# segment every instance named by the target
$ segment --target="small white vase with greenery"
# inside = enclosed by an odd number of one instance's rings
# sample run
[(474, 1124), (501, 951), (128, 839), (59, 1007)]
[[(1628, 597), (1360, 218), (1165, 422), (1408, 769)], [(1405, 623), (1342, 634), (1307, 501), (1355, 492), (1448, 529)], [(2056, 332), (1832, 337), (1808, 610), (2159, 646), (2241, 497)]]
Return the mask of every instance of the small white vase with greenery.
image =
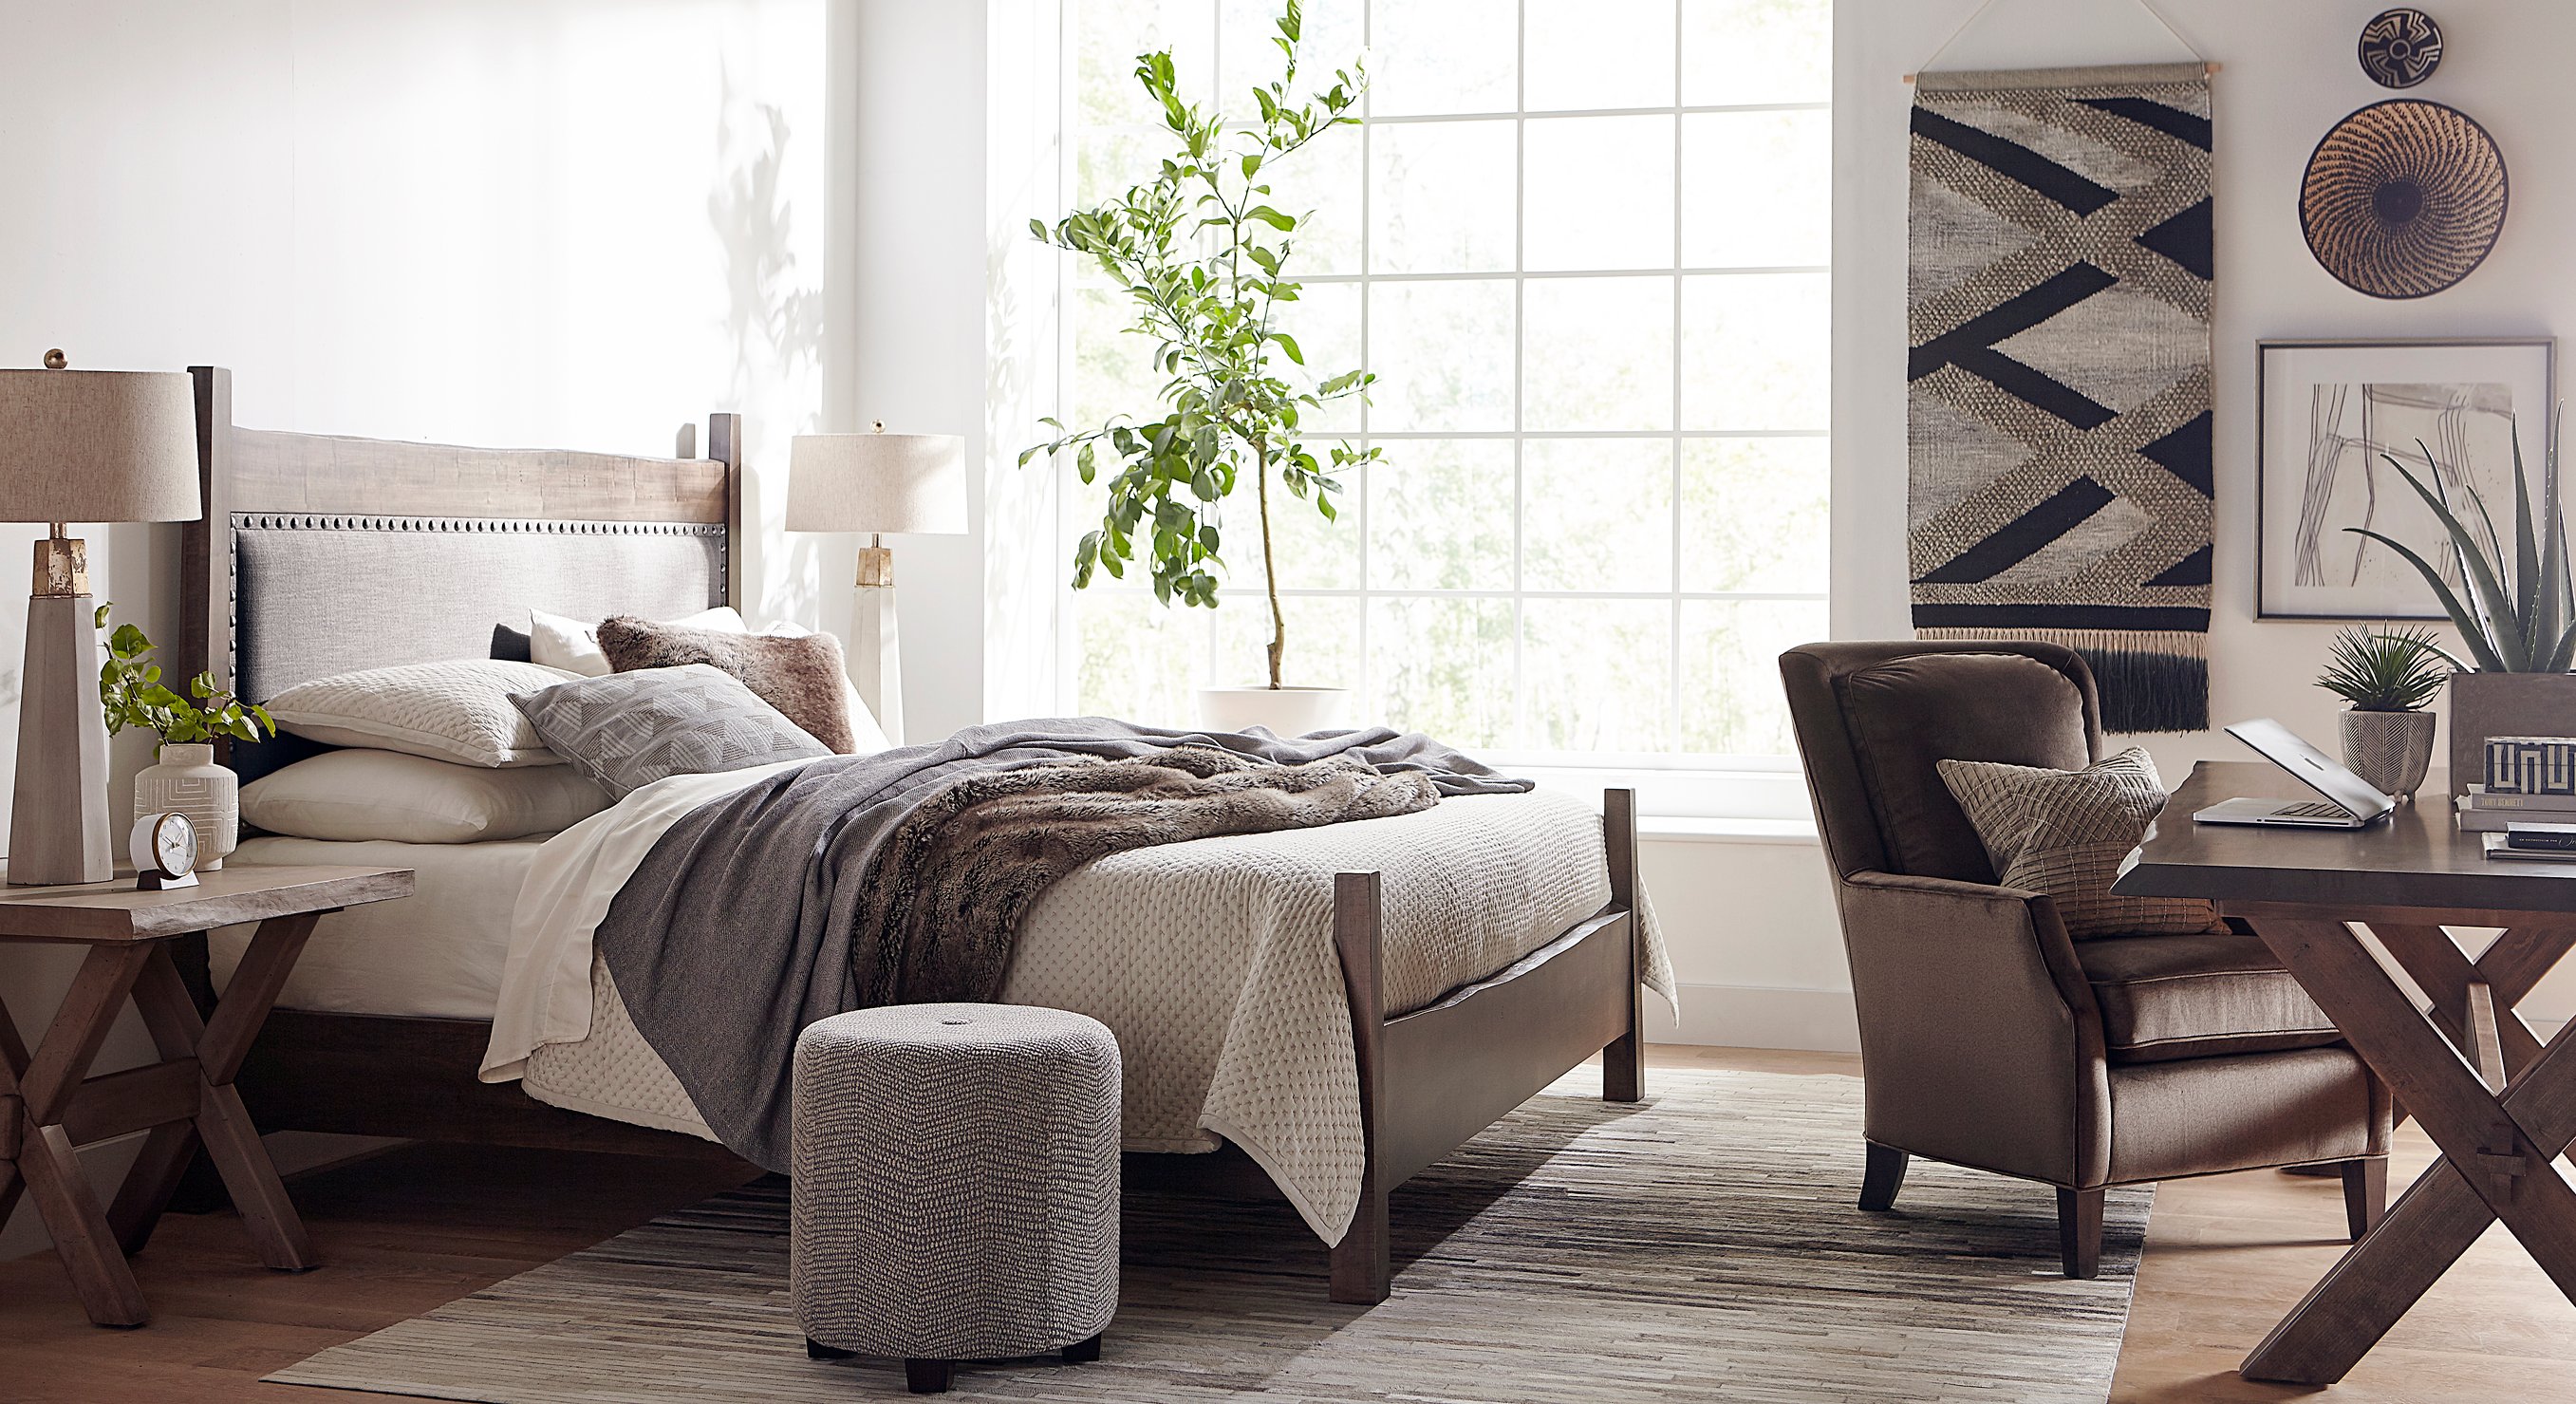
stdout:
[(2356, 627), (2338, 632), (2331, 646), (2328, 664), (2316, 683), (2352, 704), (2339, 720), (2343, 764), (2379, 790), (2401, 799), (2411, 798), (2424, 780), (2432, 753), (2437, 719), (2427, 708), (2451, 674), (2449, 664), (2430, 629), (2379, 631)]
[[(2468, 661), (2432, 647), (2457, 670), (2450, 680), (2450, 786), (2455, 795), (2484, 775), (2483, 743), (2492, 735), (2576, 735), (2576, 587), (2566, 535), (2557, 433), (2553, 431), (2545, 459), (2537, 521), (2517, 437), (2514, 441), (2514, 512), (2509, 543), (2482, 502), (2473, 497), (2456, 511), (2438, 471), (2429, 486), (2393, 456), (2382, 455), (2440, 522), (2447, 536), (2445, 555), (2466, 588), (2456, 592), (2433, 561), (2383, 533), (2365, 528), (2345, 528), (2388, 546), (2422, 575), (2461, 636)], [(2426, 463), (2435, 460), (2419, 441)]]
[[(187, 815), (199, 836), (198, 871), (220, 870), (225, 857), (237, 846), (239, 827), (238, 776), (214, 760), (214, 742), (217, 736), (254, 742), (277, 731), (266, 710), (216, 686), (211, 672), (190, 680), (186, 698), (164, 684), (151, 639), (130, 623), (115, 629), (108, 639), (100, 677), (100, 699), (111, 736), (131, 726), (149, 730), (160, 739), (156, 763), (136, 775), (134, 816), (171, 810)], [(106, 630), (111, 607), (103, 605), (96, 611), (96, 627)]]
[(1134, 332), (1151, 341), (1154, 372), (1165, 378), (1155, 410), (1075, 431), (1048, 417), (1058, 437), (1022, 452), (1020, 464), (1071, 449), (1081, 482), (1094, 486), (1108, 472), (1101, 525), (1079, 539), (1072, 585), (1084, 589), (1099, 570), (1122, 580), (1129, 565), (1144, 562), (1160, 603), (1215, 607), (1227, 536), (1223, 506), (1241, 485), (1253, 487), (1268, 601), (1267, 687), (1203, 691), (1203, 723), (1232, 730), (1259, 720), (1285, 735), (1330, 724), (1340, 691), (1283, 686), (1286, 633), (1271, 512), (1271, 480), (1332, 520), (1342, 473), (1376, 460), (1378, 452), (1335, 441), (1321, 458), (1310, 446), (1303, 420), (1329, 403), (1363, 394), (1372, 377), (1356, 368), (1304, 383), (1304, 351), (1278, 318), (1301, 288), (1286, 272), (1310, 214), (1289, 213), (1273, 185), (1291, 157), (1340, 126), (1351, 125), (1367, 77), (1357, 63), (1301, 90), (1302, 5), (1290, 0), (1275, 25), (1285, 64), (1279, 76), (1250, 90), (1244, 109), (1205, 111), (1185, 103), (1170, 52), (1140, 54), (1134, 75), (1157, 110), (1170, 143), (1155, 177), (1052, 225), (1032, 219), (1031, 230), (1044, 243), (1089, 257), (1131, 300)]

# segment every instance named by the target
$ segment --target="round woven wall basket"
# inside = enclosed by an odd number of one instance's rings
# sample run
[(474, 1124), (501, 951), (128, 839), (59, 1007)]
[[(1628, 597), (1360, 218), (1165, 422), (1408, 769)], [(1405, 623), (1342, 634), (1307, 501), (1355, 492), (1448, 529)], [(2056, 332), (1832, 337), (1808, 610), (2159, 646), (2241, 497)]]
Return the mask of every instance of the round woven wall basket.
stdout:
[(2415, 99), (2391, 99), (2358, 110), (2332, 128), (2318, 144), (2306, 168), (2301, 197), (2302, 226), (2319, 265), (2343, 283), (2376, 298), (2403, 299), (2427, 296), (2455, 285), (2483, 262), (2500, 234), (2508, 204), (2508, 177), (2500, 150), (2483, 126), (2449, 106)]

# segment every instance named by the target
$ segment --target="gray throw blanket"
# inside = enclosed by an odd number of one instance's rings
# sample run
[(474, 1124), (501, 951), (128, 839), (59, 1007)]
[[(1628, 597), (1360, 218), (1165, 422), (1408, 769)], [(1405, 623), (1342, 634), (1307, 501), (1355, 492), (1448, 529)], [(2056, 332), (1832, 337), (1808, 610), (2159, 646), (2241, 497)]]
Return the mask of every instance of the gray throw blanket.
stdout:
[(1531, 789), (1425, 737), (1376, 728), (1296, 739), (1145, 728), (1097, 717), (1001, 723), (965, 729), (939, 744), (815, 761), (701, 806), (670, 828), (619, 893), (594, 938), (632, 1019), (724, 1144), (773, 1171), (788, 1164), (790, 1075), (795, 1038), (810, 1022), (851, 1009), (898, 1001), (991, 997), (1005, 976), (1019, 919), (1047, 886), (1087, 860), (1127, 849), (1225, 833), (1260, 832), (1408, 812), (1445, 795), (1516, 792)]

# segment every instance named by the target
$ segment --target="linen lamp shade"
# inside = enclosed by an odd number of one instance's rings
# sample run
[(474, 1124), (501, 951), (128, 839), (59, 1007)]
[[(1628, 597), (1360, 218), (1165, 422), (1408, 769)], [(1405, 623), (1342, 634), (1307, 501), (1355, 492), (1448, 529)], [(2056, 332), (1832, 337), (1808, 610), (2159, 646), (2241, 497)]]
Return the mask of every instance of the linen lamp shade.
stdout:
[(798, 436), (792, 441), (785, 525), (789, 531), (960, 534), (968, 530), (963, 438), (953, 435), (877, 433)]
[(185, 373), (0, 369), (0, 520), (27, 522), (127, 522), (196, 520), (201, 514), (192, 380)]

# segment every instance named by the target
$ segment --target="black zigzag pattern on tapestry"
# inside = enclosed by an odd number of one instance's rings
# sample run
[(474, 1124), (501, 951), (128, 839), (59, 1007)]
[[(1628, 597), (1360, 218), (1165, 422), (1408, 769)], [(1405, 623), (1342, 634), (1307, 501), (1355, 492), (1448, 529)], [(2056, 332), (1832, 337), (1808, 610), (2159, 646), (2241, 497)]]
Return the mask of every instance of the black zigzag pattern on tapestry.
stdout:
[(1909, 298), (1909, 557), (1913, 622), (1922, 637), (2050, 639), (2075, 647), (2095, 669), (2108, 729), (2133, 732), (2205, 729), (2213, 477), (2208, 323), (2212, 272), (2209, 87), (2197, 66), (1923, 76), (1912, 115)]

